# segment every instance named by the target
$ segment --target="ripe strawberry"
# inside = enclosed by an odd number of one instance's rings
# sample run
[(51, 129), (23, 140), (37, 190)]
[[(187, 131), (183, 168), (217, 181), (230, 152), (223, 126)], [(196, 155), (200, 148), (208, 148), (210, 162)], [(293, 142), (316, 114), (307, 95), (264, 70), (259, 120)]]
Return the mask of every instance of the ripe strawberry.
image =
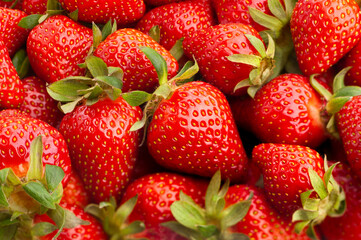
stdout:
[(326, 218), (324, 222), (320, 226), (322, 234), (326, 239), (331, 240), (359, 239), (361, 239), (361, 234), (359, 230), (361, 226), (361, 179), (354, 174), (350, 166), (344, 163), (340, 163), (335, 167), (334, 174), (335, 179), (343, 188), (345, 192), (346, 196), (346, 206), (347, 208), (345, 212), (342, 216), (335, 218)]
[(37, 136), (42, 135), (44, 144), (43, 157), (43, 165), (48, 164), (59, 166), (64, 170), (65, 176), (63, 180), (64, 185), (67, 183), (69, 175), (71, 171), (71, 164), (68, 149), (63, 137), (57, 129), (42, 121), (31, 117), (25, 113), (18, 110), (4, 110), (0, 112), (0, 163), (0, 169), (8, 167), (12, 168), (15, 174), (19, 177), (25, 176), (29, 166), (30, 142)]
[(159, 42), (162, 46), (169, 50), (173, 47), (177, 40), (179, 40), (191, 31), (207, 28), (215, 24), (215, 21), (212, 15), (204, 5), (194, 1), (185, 1), (187, 2), (173, 3), (169, 4), (149, 10), (137, 24), (136, 28), (146, 34), (148, 34), (152, 27), (159, 26), (160, 37)]
[(12, 57), (18, 49), (24, 45), (29, 34), (29, 30), (18, 26), (18, 24), (22, 18), (27, 16), (27, 14), (21, 10), (11, 9), (0, 7), (0, 37), (4, 41), (5, 45), (9, 53)]
[(361, 77), (360, 73), (361, 69), (361, 63), (360, 65), (361, 55), (360, 53), (361, 49), (361, 41), (358, 41), (356, 45), (338, 62), (337, 66), (339, 69), (343, 69), (347, 67), (352, 67), (347, 73), (345, 77), (345, 85), (361, 86)]
[(36, 75), (44, 81), (51, 83), (59, 80), (68, 76), (81, 75), (85, 74), (85, 69), (80, 68), (77, 64), (84, 63), (86, 57), (92, 44), (92, 32), (90, 28), (85, 27), (65, 16), (61, 15), (57, 15), (48, 18), (43, 22), (32, 29), (27, 40), (27, 51), (30, 63)]
[(253, 133), (263, 142), (291, 144), (308, 146), (313, 148), (317, 147), (327, 139), (328, 135), (326, 128), (327, 116), (325, 112), (323, 103), (319, 94), (311, 86), (308, 78), (298, 74), (283, 74), (271, 80), (258, 91), (253, 99), (249, 97), (242, 99), (233, 101), (231, 105), (236, 121), (240, 127)]
[(57, 101), (56, 101), (50, 97), (46, 90), (46, 85), (44, 81), (35, 76), (25, 77), (22, 81), (24, 86), (24, 94), (25, 92), (24, 100), (20, 106), (20, 110), (25, 112), (34, 118), (39, 119), (50, 124), (51, 125), (57, 128), (61, 120), (64, 115), (59, 109), (57, 105)]
[[(194, 32), (184, 38), (183, 45), (185, 56), (192, 58), (193, 55), (199, 66), (200, 72), (205, 80), (218, 88), (227, 95), (241, 95), (245, 93), (247, 88), (249, 95), (254, 95), (257, 89), (265, 83), (270, 75), (274, 66), (273, 62), (274, 44), (269, 44), (270, 48), (266, 51), (264, 43), (257, 31), (253, 27), (238, 23), (232, 23), (228, 24), (222, 24), (199, 30)], [(273, 43), (271, 39), (268, 40)]]
[[(85, 225), (80, 225), (76, 227), (72, 228), (64, 228), (62, 232), (60, 233), (56, 239), (61, 240), (107, 240), (108, 237), (102, 228), (101, 224), (94, 217), (87, 213), (80, 207), (76, 205), (69, 204), (63, 203), (62, 206), (67, 209), (74, 213), (77, 217), (85, 221), (88, 221), (89, 224)], [(35, 223), (40, 223), (47, 222), (53, 224), (55, 223), (46, 215), (38, 215), (35, 219)], [(40, 240), (49, 240), (53, 239), (57, 232), (58, 231), (53, 231), (55, 232), (40, 237)]]
[(159, 6), (168, 4), (173, 3), (180, 2), (184, 0), (144, 0), (144, 1), (147, 5), (154, 6)]
[(82, 208), (85, 208), (90, 202), (90, 200), (85, 190), (85, 187), (82, 181), (76, 172), (72, 171), (69, 175), (69, 180), (66, 186), (63, 191), (63, 196), (61, 200), (61, 204), (65, 204), (76, 205)]
[(270, 205), (261, 189), (248, 185), (234, 185), (229, 188), (225, 197), (226, 202), (226, 206), (248, 199), (251, 193), (253, 194), (251, 205), (247, 215), (231, 229), (235, 232), (245, 233), (250, 239), (285, 239), (283, 240), (309, 239), (310, 238), (303, 233), (298, 235), (294, 231), (294, 225), (287, 219), (286, 219), (275, 210)]
[(341, 59), (360, 39), (360, 9), (355, 1), (331, 0), (326, 2), (322, 0), (311, 1), (309, 0), (302, 0), (297, 2), (291, 17), (290, 27), (299, 66), (302, 72), (306, 75), (324, 72)]
[(1, 61), (0, 70), (0, 109), (7, 108), (18, 108), (22, 102), (24, 98), (24, 90), (22, 82), (21, 82), (14, 66), (11, 61), (8, 51), (3, 41), (0, 38), (0, 63)]
[(207, 185), (207, 181), (206, 181), (173, 173), (164, 172), (147, 175), (132, 182), (127, 188), (122, 199), (122, 203), (138, 194), (138, 199), (134, 209), (128, 218), (130, 222), (139, 220), (144, 222), (146, 229), (140, 236), (145, 237), (151, 240), (180, 239), (184, 238), (177, 238), (175, 234), (160, 224), (162, 223), (174, 220), (170, 208), (171, 204), (178, 200), (181, 191), (193, 198), (194, 201), (199, 204), (203, 204), (205, 192)]
[(109, 1), (105, 0), (101, 2), (97, 1), (85, 1), (87, 2), (72, 0), (59, 0), (59, 1), (63, 8), (69, 12), (73, 12), (78, 9), (78, 20), (91, 23), (92, 22), (103, 24), (107, 23), (110, 20), (115, 20), (117, 24), (123, 27), (135, 22), (143, 16), (145, 12), (145, 5), (143, 0), (130, 0), (132, 1), (123, 0)]
[(47, 0), (22, 0), (21, 5), (21, 7), (22, 11), (23, 11), (29, 15), (34, 14), (43, 14), (46, 12), (47, 8)]
[(123, 84), (122, 91), (125, 92), (132, 90), (136, 90), (153, 91), (158, 82), (157, 74), (153, 66), (143, 53), (137, 48), (140, 46), (146, 46), (151, 47), (161, 54), (166, 59), (168, 71), (170, 77), (174, 76), (178, 70), (178, 64), (174, 57), (163, 47), (147, 35), (135, 29), (126, 28), (124, 29), (120, 29), (107, 37), (103, 42), (101, 42), (94, 52), (94, 56), (101, 58), (108, 66), (119, 67), (124, 71)]

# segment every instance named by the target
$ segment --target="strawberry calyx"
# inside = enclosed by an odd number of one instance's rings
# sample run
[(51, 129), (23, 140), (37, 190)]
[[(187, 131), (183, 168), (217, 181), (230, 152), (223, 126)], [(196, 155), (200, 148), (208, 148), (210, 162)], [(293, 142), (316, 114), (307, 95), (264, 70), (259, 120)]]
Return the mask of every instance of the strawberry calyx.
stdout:
[(64, 113), (68, 113), (74, 110), (77, 105), (80, 104), (92, 105), (104, 98), (109, 98), (115, 101), (121, 94), (123, 72), (121, 68), (115, 67), (107, 67), (106, 63), (100, 58), (93, 56), (88, 56), (85, 61), (85, 65), (87, 69), (87, 73), (86, 76), (71, 76), (55, 82), (47, 86), (47, 91), (52, 98), (60, 102), (60, 108)]
[(256, 50), (258, 51), (259, 55), (238, 54), (234, 54), (227, 57), (231, 62), (247, 64), (252, 66), (255, 68), (249, 73), (249, 78), (242, 80), (235, 86), (234, 91), (247, 86), (247, 91), (249, 95), (253, 98), (258, 90), (265, 84), (270, 81), (270, 77), (275, 66), (274, 56), (275, 54), (275, 42), (269, 34), (268, 37), (268, 46), (266, 50), (263, 43), (259, 38), (252, 35), (244, 34)]
[[(59, 204), (62, 197), (63, 189), (62, 183), (65, 173), (60, 167), (48, 164), (43, 169), (42, 157), (43, 149), (42, 136), (40, 135), (31, 142), (30, 150), (29, 169), (26, 176), (19, 178), (10, 167), (0, 170), (0, 232), (1, 236), (6, 236), (5, 239), (32, 239), (37, 236), (45, 235), (58, 229), (57, 237), (64, 227), (71, 228), (83, 224), (88, 223), (78, 218), (70, 211), (62, 208)], [(56, 225), (51, 226), (45, 223), (41, 223), (33, 225), (33, 217), (38, 214), (46, 214), (53, 219)]]
[(109, 202), (101, 202), (99, 205), (95, 204), (90, 204), (86, 206), (85, 211), (91, 214), (100, 220), (103, 226), (104, 231), (109, 235), (111, 240), (121, 240), (132, 239), (128, 238), (135, 234), (143, 232), (145, 230), (145, 226), (143, 222), (139, 221), (135, 221), (128, 223), (127, 219), (133, 210), (136, 204), (138, 196), (137, 195), (125, 202), (117, 208), (116, 202), (114, 198), (110, 198)]
[(20, 79), (22, 79), (27, 76), (28, 72), (29, 72), (30, 66), (29, 60), (25, 49), (21, 49), (17, 51), (12, 58), (12, 62)]
[(232, 233), (227, 230), (229, 228), (241, 221), (248, 212), (252, 200), (253, 194), (246, 200), (234, 204), (227, 207), (225, 207), (225, 196), (229, 187), (229, 180), (228, 178), (221, 187), (221, 174), (218, 170), (213, 176), (206, 191), (205, 202), (205, 208), (203, 208), (194, 202), (192, 198), (181, 191), (179, 196), (180, 200), (174, 202), (171, 206), (171, 211), (176, 221), (172, 221), (164, 223), (162, 225), (189, 239), (223, 239), (227, 240), (234, 239), (248, 239), (247, 235), (240, 233)]
[[(332, 175), (332, 171), (338, 163), (333, 164), (329, 168), (326, 158), (324, 162), (325, 172), (323, 180), (313, 169), (309, 168), (308, 172), (313, 189), (305, 192), (301, 194), (301, 200), (303, 208), (295, 211), (292, 217), (292, 222), (297, 222), (295, 226), (295, 231), (299, 234), (304, 228), (308, 227), (306, 232), (309, 237), (313, 239), (318, 239), (314, 227), (322, 222), (327, 216), (334, 217), (342, 216), (346, 209), (346, 203), (345, 194), (342, 188), (335, 180)], [(313, 197), (315, 192), (318, 197)]]

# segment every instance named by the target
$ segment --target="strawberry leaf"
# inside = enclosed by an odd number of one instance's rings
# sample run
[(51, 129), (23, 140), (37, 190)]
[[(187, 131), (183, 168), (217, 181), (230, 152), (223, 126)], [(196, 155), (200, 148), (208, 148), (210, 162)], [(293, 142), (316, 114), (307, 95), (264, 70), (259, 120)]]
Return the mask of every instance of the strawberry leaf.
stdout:
[(326, 105), (326, 109), (329, 114), (334, 114), (340, 111), (340, 110), (345, 104), (347, 102), (353, 97), (349, 96), (343, 96), (341, 97), (333, 97), (328, 101)]
[(183, 37), (179, 39), (176, 42), (169, 51), (174, 58), (178, 61), (181, 59), (184, 54), (183, 46), (182, 45), (184, 39)]
[(51, 209), (55, 209), (56, 207), (53, 201), (53, 199), (49, 192), (46, 189), (41, 183), (37, 182), (29, 182), (23, 185), (23, 190), (24, 188), (25, 192), (42, 205), (47, 208)]
[(30, 180), (41, 180), (43, 175), (43, 164), (42, 160), (43, 148), (42, 137), (43, 136), (39, 135), (31, 142), (30, 146), (30, 150), (29, 169), (27, 173), (27, 179)]
[(31, 14), (33, 15), (29, 15), (23, 18), (19, 21), (18, 26), (27, 29), (31, 29), (35, 27), (35, 26), (39, 24), (39, 22), (40, 18), (44, 15), (40, 14)]
[(28, 58), (25, 49), (20, 49), (20, 50), (16, 52), (12, 59), (13, 64), (18, 74), (20, 79), (23, 79), (28, 74), (30, 67), (29, 59)]
[(316, 211), (312, 211), (301, 209), (297, 210), (296, 210), (292, 216), (292, 220), (293, 222), (298, 221), (310, 221), (318, 217), (319, 213)]
[(183, 225), (191, 229), (197, 230), (197, 226), (202, 225), (206, 225), (205, 215), (204, 212), (199, 211), (199, 209), (192, 204), (188, 202), (182, 201), (175, 201), (171, 206), (171, 211), (176, 220)]
[(78, 21), (78, 9), (77, 9), (69, 13), (68, 14), (69, 18), (70, 18), (76, 22)]
[(8, 207), (9, 205), (7, 198), (7, 196), (6, 196), (3, 188), (5, 187), (1, 186), (0, 187), (0, 207)]
[(65, 175), (65, 174), (62, 168), (58, 166), (52, 165), (47, 164), (45, 167), (45, 174), (47, 185), (49, 191), (52, 192), (56, 189), (63, 179)]
[(256, 55), (240, 54), (235, 54), (225, 57), (232, 62), (245, 64), (250, 65), (256, 68), (260, 67), (260, 63), (261, 63), (262, 59), (261, 57)]
[(250, 7), (249, 8), (249, 12), (251, 16), (254, 21), (268, 29), (272, 30), (276, 35), (276, 36), (279, 35), (280, 30), (282, 29), (283, 25), (282, 21), (273, 16), (271, 16), (257, 9)]
[(108, 69), (106, 64), (101, 58), (93, 56), (88, 56), (85, 62), (89, 71), (94, 78), (98, 77), (99, 76), (107, 76), (108, 74)]
[(93, 47), (94, 49), (97, 48), (103, 39), (102, 32), (98, 26), (93, 22), (92, 25), (93, 41)]
[(5, 240), (11, 240), (15, 238), (15, 237), (16, 232), (17, 234), (18, 224), (13, 224), (5, 226), (1, 226), (1, 221), (0, 224), (0, 236)]
[(109, 85), (111, 87), (121, 89), (122, 87), (122, 81), (118, 78), (114, 76), (98, 76), (94, 79), (98, 82)]
[(200, 232), (200, 233), (203, 237), (207, 239), (215, 235), (219, 234), (219, 231), (216, 226), (212, 225), (203, 225), (205, 226), (199, 225), (201, 226), (197, 226), (198, 232)]
[(131, 92), (127, 92), (122, 94), (122, 96), (127, 103), (132, 106), (139, 106), (148, 101), (152, 98), (152, 94), (142, 91), (133, 91)]
[(217, 200), (218, 200), (217, 197), (221, 184), (221, 174), (219, 170), (212, 176), (212, 177), (206, 191), (205, 200), (205, 208), (208, 216), (214, 216), (215, 212), (216, 212), (215, 208)]
[(335, 92), (336, 92), (341, 89), (345, 87), (344, 80), (345, 77), (347, 73), (352, 67), (351, 66), (343, 69), (339, 72), (337, 73), (335, 77), (334, 77), (332, 90)]
[(44, 236), (49, 234), (57, 230), (57, 227), (54, 225), (48, 222), (41, 222), (36, 224), (35, 224), (31, 230), (32, 235), (35, 236)]
[(118, 223), (124, 223), (129, 216), (133, 210), (137, 202), (138, 196), (139, 195), (136, 195), (128, 200), (119, 207), (115, 213), (115, 218), (116, 218)]
[(312, 186), (321, 199), (323, 199), (327, 197), (328, 196), (328, 192), (322, 179), (311, 167), (310, 169), (309, 167), (308, 172)]
[(174, 221), (168, 221), (170, 222), (161, 223), (161, 225), (170, 229), (181, 236), (182, 236), (189, 239), (202, 239), (202, 237), (200, 233), (199, 233), (195, 230), (188, 228), (184, 226), (178, 222)]
[(151, 28), (148, 33), (149, 36), (158, 43), (160, 42), (160, 30), (159, 25), (156, 25), (152, 27)]
[(289, 19), (289, 17), (285, 11), (283, 7), (283, 6), (279, 0), (268, 0), (268, 6), (272, 14), (277, 18), (285, 25), (288, 23)]
[[(101, 41), (104, 41), (108, 36), (114, 32), (113, 29), (112, 21), (110, 19), (103, 27), (101, 31), (101, 35), (102, 37)], [(115, 24), (116, 24), (115, 20), (114, 23)]]
[(143, 222), (139, 221), (133, 221), (127, 226), (120, 230), (120, 234), (121, 236), (125, 236), (134, 234), (139, 233), (145, 230), (145, 226)]
[(168, 72), (167, 65), (166, 61), (164, 59), (157, 51), (152, 48), (144, 46), (139, 46), (141, 47), (138, 47), (147, 57), (151, 62), (153, 66), (154, 66), (158, 76), (159, 81), (159, 85), (163, 85), (167, 83)]

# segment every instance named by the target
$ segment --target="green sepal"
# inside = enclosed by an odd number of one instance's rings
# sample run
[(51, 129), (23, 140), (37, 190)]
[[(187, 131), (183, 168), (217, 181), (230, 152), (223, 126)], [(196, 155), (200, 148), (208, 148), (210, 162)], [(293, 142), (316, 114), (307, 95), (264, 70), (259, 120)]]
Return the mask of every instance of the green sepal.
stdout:
[(219, 169), (212, 177), (206, 191), (205, 200), (205, 206), (206, 212), (208, 216), (214, 216), (216, 213), (216, 211), (215, 207), (217, 204), (218, 199), (219, 201), (218, 193), (221, 186), (221, 174)]
[(167, 84), (162, 84), (164, 85), (161, 85), (155, 90), (153, 94), (157, 96), (164, 98), (162, 99), (167, 99), (170, 95), (170, 94), (172, 91), (171, 87)]
[(225, 57), (232, 62), (245, 64), (250, 65), (256, 68), (259, 67), (262, 60), (262, 57), (256, 55), (240, 54), (235, 54)]
[[(106, 76), (108, 75), (108, 71), (106, 63), (100, 58), (98, 57), (92, 56), (90, 56), (86, 58), (85, 62), (89, 71), (94, 78), (98, 77), (99, 76)], [(100, 38), (101, 40), (101, 37)]]
[(156, 25), (152, 27), (151, 28), (148, 33), (150, 37), (158, 43), (160, 42), (160, 30), (159, 25)]
[(34, 236), (38, 236), (38, 237), (47, 235), (53, 232), (58, 229), (55, 225), (48, 222), (42, 222), (35, 224), (31, 230), (32, 235)]
[(255, 48), (262, 58), (265, 58), (267, 56), (266, 53), (266, 49), (263, 42), (257, 37), (254, 36), (249, 34), (245, 34), (245, 37), (250, 41), (251, 45)]
[(0, 208), (3, 207), (8, 207), (9, 205), (9, 201), (8, 203), (7, 197), (5, 193), (3, 187), (4, 189), (4, 186), (0, 186)]
[(2, 184), (6, 184), (7, 182), (12, 185), (20, 185), (21, 183), (20, 179), (17, 177), (11, 168), (5, 168), (0, 170), (0, 183)]
[(116, 88), (120, 90), (122, 87), (122, 82), (118, 77), (114, 76), (96, 76), (94, 80), (100, 84), (104, 86), (101, 86), (105, 89), (106, 89), (106, 85), (109, 85), (111, 87)]
[(322, 96), (324, 97), (326, 101), (329, 101), (331, 98), (332, 97), (332, 93), (328, 90), (316, 80), (316, 78), (315, 77), (319, 74), (314, 74), (310, 76), (310, 83), (313, 88)]
[(174, 202), (173, 202), (170, 208), (173, 216), (178, 222), (187, 227), (194, 230), (197, 230), (197, 226), (202, 225), (206, 225), (207, 223), (205, 217), (205, 213), (201, 211), (198, 210), (200, 209), (193, 204), (186, 201), (176, 201)]
[(120, 224), (124, 223), (129, 216), (132, 212), (137, 202), (138, 196), (138, 195), (135, 196), (129, 199), (125, 202), (116, 210), (115, 215), (116, 220), (117, 218), (117, 223)]
[(56, 207), (53, 201), (53, 199), (51, 195), (44, 186), (44, 185), (39, 182), (30, 182), (26, 183), (22, 186), (26, 193), (32, 197), (35, 200), (47, 208), (51, 209), (55, 209)]
[(25, 49), (20, 49), (20, 50), (16, 52), (12, 59), (13, 64), (17, 72), (20, 79), (22, 79), (27, 76), (28, 73), (30, 68), (29, 58), (27, 56)]
[(250, 237), (248, 235), (241, 233), (228, 233), (230, 234), (226, 234), (224, 238), (224, 240), (250, 240)]
[(92, 25), (93, 41), (93, 47), (95, 50), (98, 46), (103, 40), (102, 32), (98, 26), (93, 22)]
[[(75, 100), (80, 94), (79, 95), (79, 90), (85, 90), (89, 88), (89, 86), (81, 81), (78, 81), (72, 78), (65, 78), (65, 79), (58, 81), (55, 82), (51, 84), (47, 87), (49, 95), (53, 98), (58, 101), (64, 102), (71, 101)], [(79, 80), (84, 80), (91, 81), (91, 79), (84, 77)]]
[(69, 13), (68, 12), (69, 19), (70, 17), (73, 21), (77, 22), (78, 20), (79, 10), (77, 9)]
[(332, 90), (333, 90), (335, 94), (338, 90), (339, 90), (345, 87), (344, 80), (347, 73), (352, 67), (350, 66), (345, 68), (344, 68), (339, 72), (335, 75), (333, 82)]
[(169, 51), (174, 58), (178, 61), (183, 57), (184, 53), (183, 45), (182, 45), (184, 38), (184, 37), (181, 38), (176, 41), (176, 42)]
[(288, 23), (289, 19), (289, 17), (286, 12), (283, 6), (279, 0), (268, 0), (268, 6), (270, 10), (270, 11), (277, 19), (281, 21), (283, 25), (286, 25)]
[(8, 226), (2, 227), (0, 225), (0, 233), (1, 239), (6, 240), (13, 240), (16, 234), (18, 228), (18, 224), (13, 224)]
[(39, 22), (40, 18), (44, 15), (40, 14), (31, 14), (33, 15), (29, 15), (25, 17), (24, 17), (19, 21), (18, 26), (27, 29), (32, 29), (39, 24)]
[(199, 65), (197, 63), (195, 59), (194, 62), (190, 61), (187, 61), (182, 68), (177, 74), (177, 75), (173, 77), (170, 81), (170, 82), (174, 82), (176, 85), (180, 85), (193, 80), (194, 76), (198, 73), (199, 69)]
[(217, 226), (211, 225), (200, 225), (196, 227), (199, 233), (200, 233), (202, 237), (207, 239), (211, 237), (219, 234), (219, 230), (218, 230)]
[(130, 129), (131, 133), (133, 131), (136, 131), (142, 128), (146, 125), (148, 117), (146, 114), (143, 114), (143, 115), (142, 119), (134, 123)]
[(268, 15), (261, 11), (252, 7), (249, 7), (249, 12), (251, 16), (254, 21), (275, 33), (275, 36), (273, 37), (278, 37), (278, 36), (280, 33), (280, 31), (284, 25), (282, 21), (273, 16)]
[(76, 99), (71, 102), (61, 105), (60, 108), (62, 111), (62, 112), (66, 114), (72, 112), (79, 103), (79, 102), (83, 100), (83, 99), (84, 98), (80, 97)]
[(145, 224), (141, 221), (133, 221), (128, 225), (120, 230), (119, 236), (125, 236), (134, 234), (142, 232), (145, 230)]
[(28, 181), (33, 180), (41, 180), (43, 176), (43, 164), (42, 160), (43, 148), (42, 136), (40, 135), (39, 135), (31, 142), (30, 147), (30, 154), (29, 159), (30, 157), (29, 164), (29, 169), (27, 173), (27, 179)]
[(152, 94), (142, 91), (133, 91), (131, 92), (127, 92), (122, 94), (122, 96), (126, 102), (132, 106), (139, 106), (148, 101), (152, 98)]
[(115, 20), (113, 24), (112, 25), (112, 20), (109, 20), (103, 27), (101, 31), (102, 39), (103, 42), (109, 35), (113, 33), (117, 30), (117, 25)]
[(294, 231), (298, 234), (300, 234), (303, 230), (304, 228), (305, 230), (306, 226), (309, 226), (311, 221), (299, 221), (301, 222), (297, 222), (294, 227)]
[(157, 73), (159, 81), (159, 85), (163, 85), (167, 83), (168, 79), (168, 71), (167, 64), (163, 57), (155, 50), (152, 48), (144, 46), (139, 46), (141, 47), (138, 47), (147, 57), (151, 62), (155, 69)]
[(318, 217), (319, 215), (319, 213), (315, 211), (311, 211), (302, 209), (297, 209), (292, 216), (292, 220), (293, 222), (298, 221), (310, 221)]
[(47, 184), (47, 187), (50, 192), (53, 192), (58, 186), (61, 182), (65, 176), (65, 174), (62, 168), (58, 166), (54, 165), (50, 165), (48, 163), (45, 167), (45, 176)]
[(328, 192), (324, 183), (321, 177), (311, 168), (310, 169), (309, 167), (308, 172), (310, 179), (310, 181), (312, 185), (313, 188), (321, 199), (321, 200), (327, 197), (328, 196)]
[(168, 228), (181, 236), (182, 236), (188, 239), (202, 239), (202, 235), (198, 232), (197, 231), (186, 227), (176, 221), (171, 221), (167, 222), (161, 223), (161, 225), (167, 228)]
[(326, 109), (329, 114), (334, 114), (340, 111), (340, 109), (353, 97), (351, 96), (342, 96), (340, 97), (333, 97), (328, 101), (326, 105)]

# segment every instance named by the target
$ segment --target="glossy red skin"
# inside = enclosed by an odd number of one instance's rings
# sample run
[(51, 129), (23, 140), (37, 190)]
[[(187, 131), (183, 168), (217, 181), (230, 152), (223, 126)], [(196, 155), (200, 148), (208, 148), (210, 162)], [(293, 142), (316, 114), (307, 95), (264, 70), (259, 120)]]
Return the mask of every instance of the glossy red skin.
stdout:
[(29, 34), (30, 30), (19, 27), (18, 24), (22, 18), (27, 16), (27, 14), (21, 10), (11, 9), (0, 7), (0, 37), (4, 41), (9, 53), (12, 57), (18, 49), (24, 45)]
[(129, 131), (132, 125), (137, 121), (141, 119), (141, 111), (139, 107), (132, 107), (121, 98), (119, 98), (115, 101), (108, 99), (102, 100), (90, 106), (79, 106), (72, 112), (65, 115), (61, 122), (59, 130), (63, 135), (67, 142), (73, 165), (79, 175), (84, 183), (86, 190), (92, 201), (98, 203), (102, 201), (108, 201), (112, 195), (119, 200), (123, 190), (129, 182), (131, 178), (131, 174), (138, 154), (138, 146), (140, 143), (140, 131)]
[(32, 29), (27, 40), (27, 52), (32, 68), (38, 77), (47, 82), (50, 83), (57, 81), (70, 76), (84, 75), (86, 69), (78, 67), (78, 64), (84, 63), (85, 59), (92, 44), (92, 30), (74, 21), (68, 17), (61, 15), (57, 15), (49, 18)]
[(72, 11), (78, 10), (78, 20), (91, 23), (92, 22), (104, 24), (108, 22), (111, 19), (113, 22), (115, 20), (119, 26), (126, 26), (139, 20), (144, 14), (146, 9), (144, 8), (146, 7), (143, 0), (115, 0), (111, 1), (107, 0), (94, 0), (88, 1), (66, 0), (61, 0), (59, 1), (63, 8), (69, 12), (74, 12)]
[(20, 106), (20, 110), (25, 112), (31, 116), (31, 117), (39, 119), (48, 123), (56, 128), (57, 128), (64, 114), (59, 110), (58, 106), (58, 102), (51, 98), (46, 89), (46, 82), (35, 76), (25, 77), (22, 81), (24, 86), (24, 94), (25, 92), (24, 100)]
[(350, 239), (357, 240), (361, 239), (361, 234), (360, 230), (361, 226), (361, 179), (356, 175), (352, 171), (351, 167), (344, 163), (340, 163), (334, 168), (333, 175), (335, 179), (342, 187), (345, 192), (346, 196), (346, 212), (340, 217), (328, 217), (321, 223), (320, 228), (323, 235), (327, 240), (346, 240)]
[(309, 240), (309, 238), (305, 233), (297, 234), (294, 231), (294, 224), (290, 221), (278, 213), (269, 203), (261, 189), (250, 185), (232, 185), (229, 189), (225, 198), (226, 202), (226, 206), (248, 199), (251, 192), (253, 192), (252, 202), (247, 215), (241, 221), (231, 228), (231, 231), (238, 232), (245, 234), (251, 239), (255, 239), (259, 240), (266, 239), (299, 240), (303, 239), (305, 240)]
[(11, 167), (17, 176), (22, 177), (26, 176), (29, 165), (30, 144), (33, 139), (39, 135), (43, 135), (43, 165), (49, 164), (59, 166), (64, 170), (65, 176), (62, 182), (65, 187), (70, 173), (72, 169), (68, 149), (65, 140), (58, 130), (46, 123), (40, 120), (32, 118), (28, 115), (19, 111), (13, 110), (5, 110), (0, 112), (0, 169)]
[(203, 206), (205, 193), (208, 183), (208, 181), (174, 173), (164, 172), (150, 174), (136, 180), (128, 186), (122, 199), (122, 203), (138, 194), (137, 204), (128, 219), (131, 222), (137, 220), (143, 221), (146, 227), (146, 232), (140, 235), (151, 240), (184, 239), (182, 238), (175, 238), (175, 234), (166, 228), (159, 225), (162, 223), (175, 220), (170, 209), (171, 204), (179, 199), (179, 193), (182, 191), (193, 199), (199, 205)]
[(147, 46), (153, 48), (160, 54), (161, 54), (167, 63), (168, 71), (168, 78), (175, 76), (178, 70), (178, 64), (175, 58), (163, 47), (147, 35), (135, 29), (125, 28), (124, 29), (120, 29), (107, 37), (104, 41), (99, 44), (94, 53), (94, 55), (101, 58), (109, 66), (116, 67), (120, 67), (124, 72), (122, 92), (125, 92), (133, 90), (140, 90), (152, 92), (158, 84), (159, 80), (156, 71), (154, 67), (146, 56), (138, 47), (141, 46)]
[(250, 34), (262, 40), (259, 34), (253, 27), (238, 23), (230, 23), (228, 24), (221, 24), (193, 32), (191, 35), (184, 38), (183, 45), (185, 55), (190, 58), (194, 56), (199, 66), (200, 72), (205, 80), (218, 88), (227, 95), (243, 95), (247, 92), (245, 86), (234, 93), (234, 89), (237, 83), (245, 79), (249, 78), (249, 74), (253, 67), (242, 63), (234, 63), (225, 58), (233, 54), (243, 54), (256, 55), (261, 56), (251, 44), (245, 36), (245, 34)]
[(314, 148), (318, 147), (329, 137), (326, 129), (327, 119), (324, 112), (324, 103), (321, 99), (320, 95), (315, 91), (309, 83), (309, 79), (301, 75), (295, 74), (282, 74), (275, 78), (265, 85), (258, 91), (253, 99), (249, 97), (232, 102), (231, 106), (237, 123), (240, 127), (253, 133), (259, 138), (261, 142), (291, 144), (308, 146)]
[(76, 205), (82, 208), (85, 208), (90, 202), (90, 200), (85, 190), (84, 184), (83, 183), (79, 176), (76, 172), (72, 171), (69, 175), (69, 180), (66, 186), (63, 190), (63, 196), (61, 200), (61, 204), (65, 204)]
[(350, 67), (352, 67), (347, 73), (345, 77), (345, 85), (360, 86), (361, 86), (361, 41), (358, 41), (356, 45), (339, 61), (337, 65), (340, 70), (346, 67), (352, 66)]
[(187, 2), (173, 3), (152, 9), (146, 13), (144, 17), (137, 23), (136, 28), (146, 34), (148, 34), (149, 30), (154, 26), (159, 26), (160, 34), (160, 39), (159, 43), (167, 49), (170, 50), (178, 40), (186, 35), (190, 32), (196, 30), (207, 28), (215, 24), (215, 21), (210, 11), (208, 11), (207, 7), (194, 1), (185, 1)]
[(312, 169), (323, 179), (324, 171), (323, 165), (324, 159), (314, 150), (305, 146), (267, 143), (258, 144), (253, 150), (252, 155), (252, 160), (258, 165), (261, 170), (263, 175), (264, 189), (267, 197), (274, 208), (279, 211), (279, 213), (286, 217), (291, 217), (294, 211), (302, 207), (300, 198), (300, 194), (313, 188), (311, 184), (308, 172), (309, 167)]
[(30, 15), (33, 14), (43, 14), (46, 12), (47, 8), (47, 0), (22, 0), (21, 5), (21, 9), (26, 13)]
[(360, 39), (360, 9), (355, 1), (329, 0), (326, 5), (324, 0), (303, 0), (298, 1), (293, 11), (290, 23), (292, 37), (296, 53), (299, 66), (302, 72), (307, 75), (324, 72), (341, 59)]
[[(15, 2), (15, 0), (11, 1), (0, 1), (0, 7), (11, 8)], [(23, 0), (21, 0), (17, 2), (14, 8), (15, 9), (21, 9), (21, 1)]]
[(337, 128), (343, 144), (346, 154), (348, 163), (349, 163), (355, 173), (361, 178), (361, 155), (360, 151), (361, 147), (361, 135), (360, 137), (361, 129), (361, 116), (359, 110), (361, 107), (361, 96), (354, 96), (344, 105), (336, 115), (337, 123)]
[(154, 113), (153, 118), (149, 126), (147, 136), (147, 143), (150, 153), (158, 163), (166, 168), (185, 173), (193, 174), (210, 177), (219, 169), (223, 178), (228, 178), (234, 182), (241, 181), (243, 175), (247, 164), (247, 157), (236, 126), (228, 103), (225, 97), (218, 89), (207, 83), (198, 81), (200, 82), (192, 82), (182, 85), (174, 91), (171, 97), (161, 102)]
[[(62, 204), (62, 208), (63, 207), (73, 212), (77, 217), (90, 222), (90, 225), (80, 225), (74, 228), (70, 229), (64, 229), (56, 239), (61, 240), (106, 240), (109, 238), (104, 231), (100, 222), (98, 222), (96, 218), (86, 212), (80, 207), (76, 205), (68, 204)], [(34, 220), (35, 223), (44, 222), (49, 222), (54, 224), (53, 220), (46, 215), (37, 215)], [(52, 240), (57, 232), (55, 230), (54, 232), (45, 236), (40, 237), (40, 240)]]
[(7, 49), (4, 43), (0, 38), (0, 64), (1, 62), (0, 69), (0, 109), (11, 108), (18, 108), (22, 102), (24, 98), (24, 89), (23, 84), (20, 79), (12, 62)]
[(266, 0), (239, 1), (239, 0), (212, 0), (213, 6), (214, 6), (218, 21), (220, 24), (235, 23), (241, 23), (246, 25), (250, 25), (258, 31), (262, 31), (267, 29), (264, 26), (260, 25), (253, 20), (249, 12), (249, 7), (254, 8), (268, 15), (273, 16), (268, 7), (268, 1)]

